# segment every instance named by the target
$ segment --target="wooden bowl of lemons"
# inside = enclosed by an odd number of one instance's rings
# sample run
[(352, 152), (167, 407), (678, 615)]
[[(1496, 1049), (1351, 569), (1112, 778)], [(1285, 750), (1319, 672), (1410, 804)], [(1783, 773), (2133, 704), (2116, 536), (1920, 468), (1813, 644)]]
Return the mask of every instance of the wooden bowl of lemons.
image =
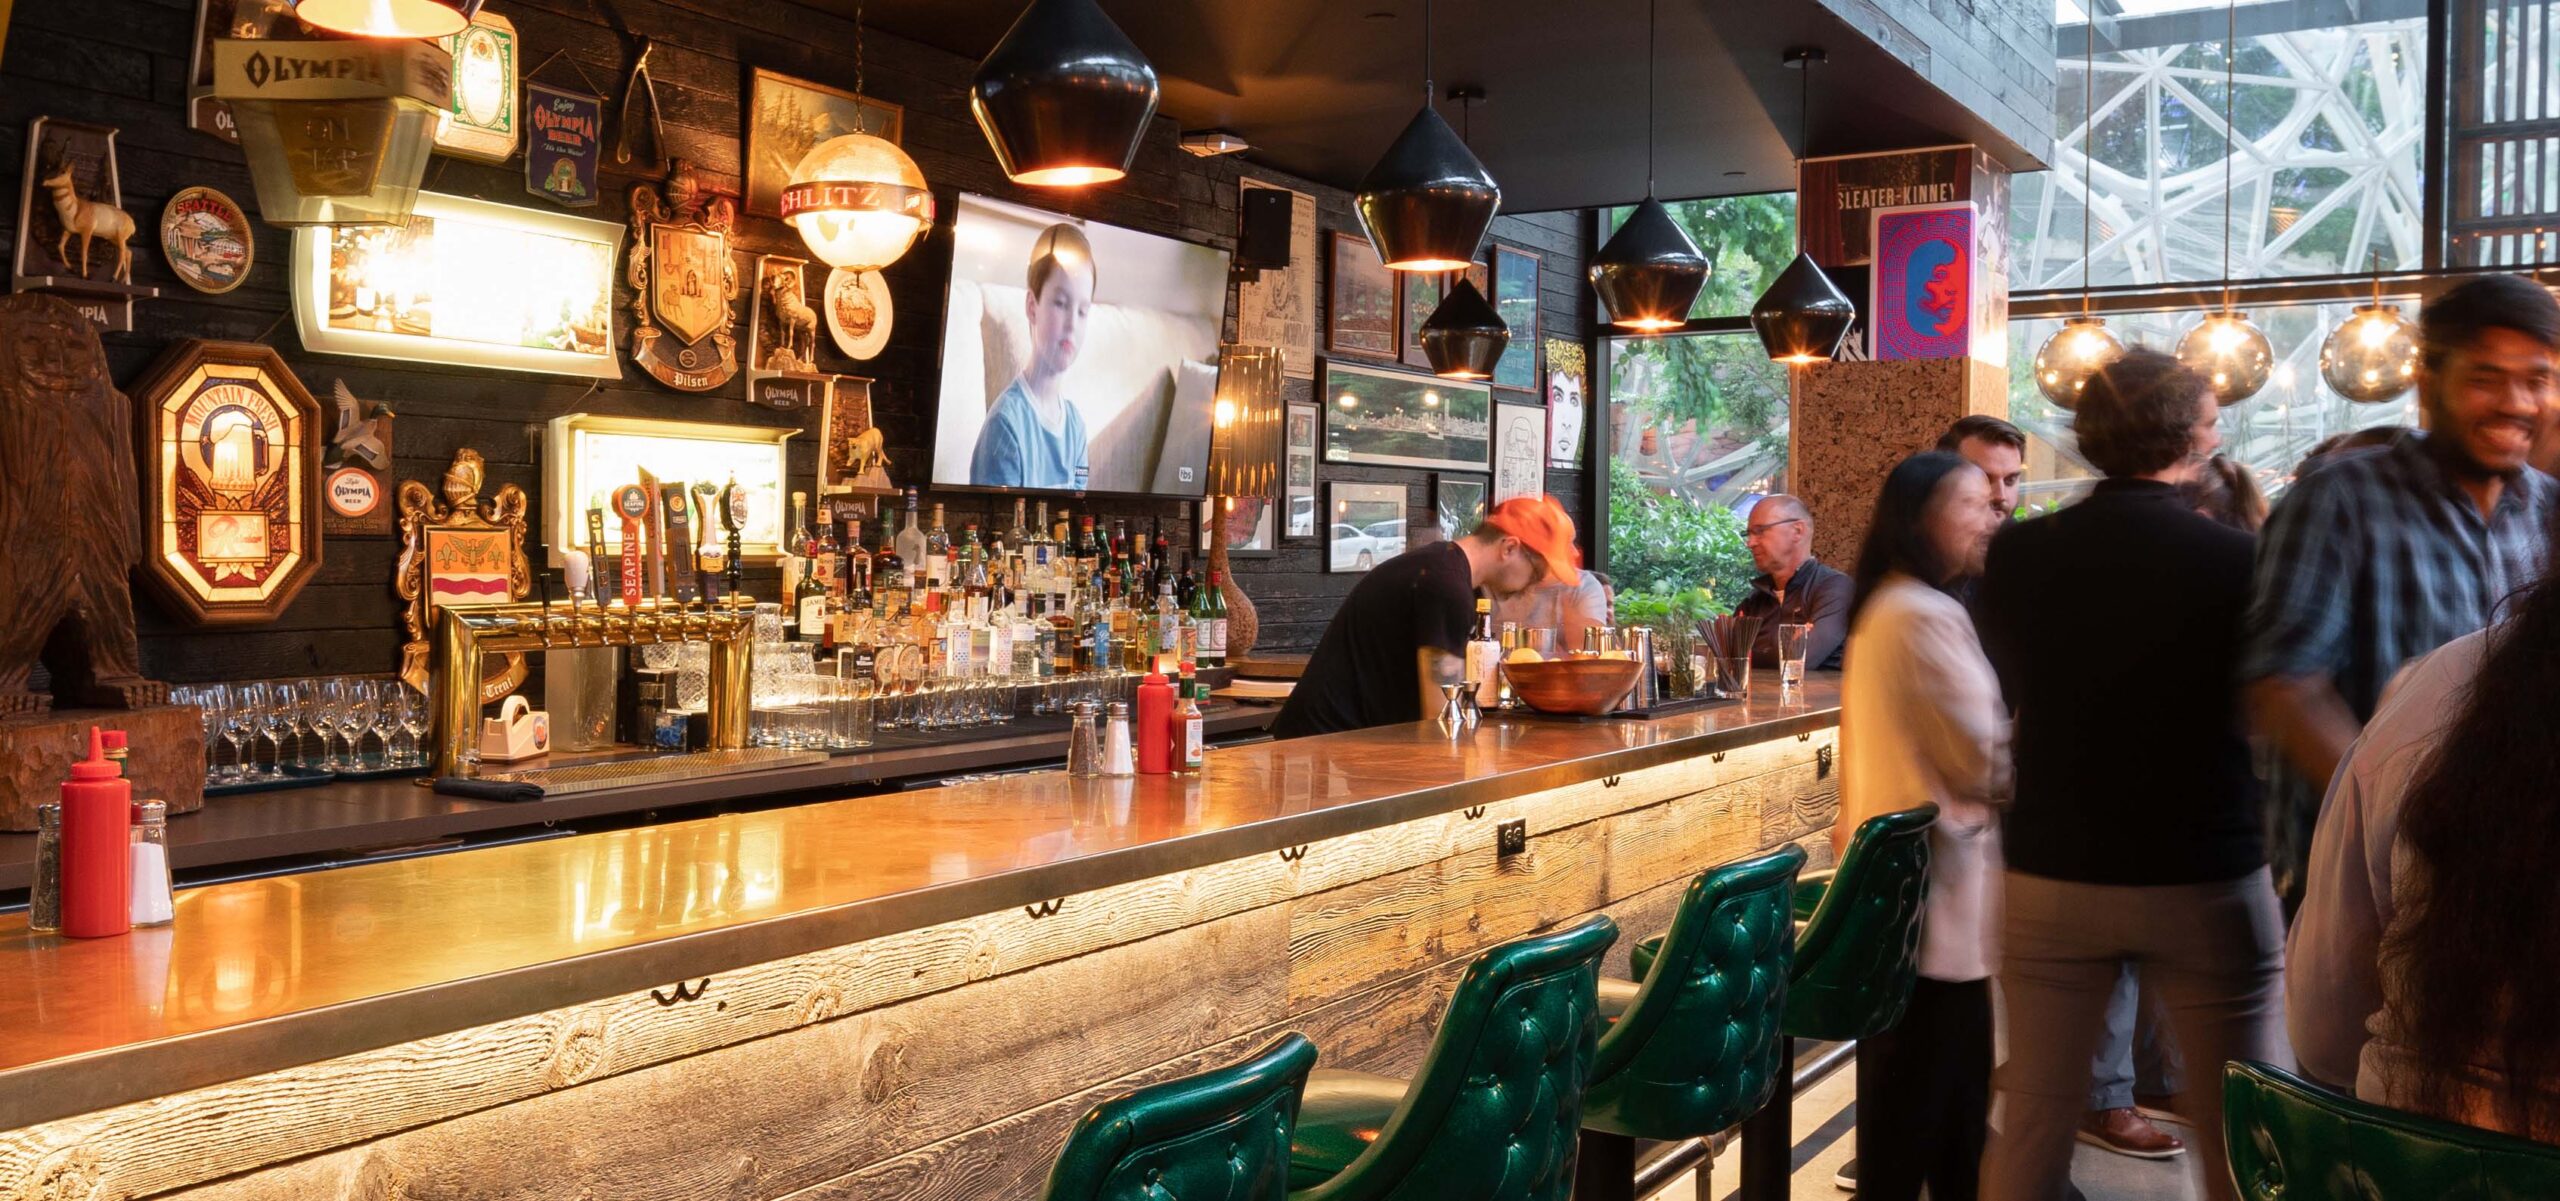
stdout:
[(1510, 652), (1501, 668), (1515, 695), (1532, 708), (1542, 712), (1577, 715), (1596, 715), (1610, 711), (1635, 683), (1641, 667), (1633, 658), (1578, 654), (1556, 659), (1541, 659), (1536, 651), (1524, 648)]

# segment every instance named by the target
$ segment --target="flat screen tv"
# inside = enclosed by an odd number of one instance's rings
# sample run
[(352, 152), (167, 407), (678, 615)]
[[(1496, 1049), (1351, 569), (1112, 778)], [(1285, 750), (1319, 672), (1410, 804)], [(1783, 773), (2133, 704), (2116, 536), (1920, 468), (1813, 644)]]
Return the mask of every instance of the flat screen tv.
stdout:
[(1204, 495), (1230, 257), (1225, 251), (964, 193), (956, 209), (953, 266), (945, 312), (932, 482), (937, 486), (1194, 497)]

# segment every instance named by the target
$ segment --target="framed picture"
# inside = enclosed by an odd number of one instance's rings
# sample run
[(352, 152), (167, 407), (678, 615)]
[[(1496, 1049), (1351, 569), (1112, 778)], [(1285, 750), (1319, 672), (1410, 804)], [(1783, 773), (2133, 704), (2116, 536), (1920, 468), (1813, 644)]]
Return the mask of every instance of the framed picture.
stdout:
[[(1447, 287), (1453, 284), (1455, 273), (1444, 274), (1401, 272), (1396, 274), (1401, 294), (1401, 335), (1403, 350), (1401, 361), (1416, 368), (1428, 370), (1431, 365), (1421, 343), (1422, 328), (1445, 296)], [(1482, 293), (1490, 287), (1487, 270), (1482, 264), (1469, 267), (1466, 275)]]
[(321, 563), (321, 528), (317, 465), (320, 457), (319, 406), (275, 350), (262, 344), (187, 340), (173, 344), (130, 390), (141, 436), (141, 514), (147, 543), (140, 574), (178, 616), (195, 627), (268, 623), (280, 617)]
[(1394, 274), (1385, 268), (1372, 245), (1364, 236), (1338, 231), (1330, 233), (1327, 308), (1327, 347), (1331, 353), (1349, 353), (1395, 359), (1399, 353), (1398, 291)]
[(1495, 405), (1495, 437), (1492, 502), (1497, 504), (1515, 497), (1539, 495), (1544, 492), (1546, 412), (1543, 406), (1504, 404)]
[(894, 143), (903, 141), (903, 109), (898, 105), (761, 68), (752, 69), (745, 141), (745, 206), (751, 215), (779, 218), (779, 197), (798, 161), (813, 147), (840, 135), (864, 131)]
[(550, 211), (422, 192), (407, 226), (302, 226), (294, 232), (291, 282), (296, 322), (304, 348), (316, 352), (615, 379), (622, 375), (615, 348), (615, 267), (625, 231), (621, 225)]
[(1491, 393), (1487, 385), (1328, 361), (1321, 391), (1326, 413), (1324, 459), (1329, 462), (1466, 471), (1485, 471), (1490, 453)]
[(1487, 480), (1481, 476), (1456, 476), (1442, 474), (1435, 477), (1434, 506), (1439, 534), (1443, 539), (1454, 540), (1473, 530), (1483, 517), (1487, 506)]
[(1317, 439), (1320, 416), (1318, 405), (1291, 402), (1287, 407), (1285, 435), (1283, 493), (1287, 510), (1285, 535), (1294, 538), (1313, 537), (1316, 533), (1315, 499)]
[(1936, 358), (1965, 358), (1971, 351), (1970, 311), (1973, 274), (1973, 210), (1969, 202), (1882, 207), (1875, 209), (1870, 241), (1873, 251), (1868, 312), (1872, 338), (1872, 357), (1879, 361)]
[(1492, 382), (1495, 388), (1535, 393), (1541, 390), (1537, 372), (1539, 336), (1538, 307), (1539, 285), (1539, 257), (1531, 252), (1499, 244), (1494, 247), (1494, 291), (1491, 298), (1497, 311), (1510, 328), (1510, 340), (1496, 365)]
[(1329, 524), (1327, 570), (1332, 573), (1362, 573), (1406, 550), (1407, 494), (1405, 485), (1336, 481), (1328, 483), (1328, 512)]
[[(1228, 497), (1228, 554), (1230, 558), (1269, 558), (1277, 555), (1275, 506), (1268, 497)], [(1199, 501), (1196, 541), (1196, 551), (1205, 557), (1211, 550), (1211, 522), (1219, 497)]]
[(1263, 270), (1237, 287), (1237, 343), (1276, 347), (1283, 351), (1283, 372), (1289, 378), (1310, 379), (1314, 376), (1316, 285), (1320, 277), (1318, 257), (1322, 251), (1317, 234), (1317, 207), (1313, 196), (1251, 179), (1240, 179), (1240, 197), (1255, 191), (1275, 191), (1291, 197), (1289, 266)]
[(1566, 470), (1579, 469), (1585, 422), (1586, 354), (1583, 344), (1565, 339), (1547, 339), (1545, 345), (1549, 439), (1549, 467)]

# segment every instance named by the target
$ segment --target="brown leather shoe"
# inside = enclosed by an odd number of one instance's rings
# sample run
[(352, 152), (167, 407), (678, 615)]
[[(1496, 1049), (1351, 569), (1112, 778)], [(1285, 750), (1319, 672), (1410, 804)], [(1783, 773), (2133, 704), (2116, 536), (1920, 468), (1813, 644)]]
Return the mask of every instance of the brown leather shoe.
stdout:
[(2182, 1154), (2185, 1148), (2181, 1140), (2159, 1129), (2132, 1108), (2120, 1108), (2084, 1113), (2077, 1136), (2079, 1141), (2127, 1156), (2146, 1159), (2166, 1159)]

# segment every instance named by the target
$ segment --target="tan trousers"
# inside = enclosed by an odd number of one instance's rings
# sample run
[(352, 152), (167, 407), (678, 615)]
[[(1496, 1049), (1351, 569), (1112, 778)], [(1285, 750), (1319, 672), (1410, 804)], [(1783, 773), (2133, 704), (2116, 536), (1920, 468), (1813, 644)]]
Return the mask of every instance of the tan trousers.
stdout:
[(2118, 886), (2073, 883), (2007, 872), (2000, 985), (2005, 1009), (2008, 1057), (1994, 1075), (2000, 1115), (1986, 1152), (1981, 1187), (1983, 1201), (2060, 1201), (2065, 1192), (2078, 1124), (2087, 1105), (2091, 1059), (2122, 964), (2134, 963), (2168, 1008), (2171, 1031), (2189, 1068), (2177, 1111), (2195, 1124), (2191, 1145), (2211, 1201), (2233, 1201), (2236, 1195), (2224, 1155), (2221, 1094), (2223, 1063), (2244, 1058), (2291, 1069), (2294, 1061), (2284, 1028), (2282, 985), (2283, 927), (2268, 871), (2261, 869), (2237, 880), (2196, 885)]

